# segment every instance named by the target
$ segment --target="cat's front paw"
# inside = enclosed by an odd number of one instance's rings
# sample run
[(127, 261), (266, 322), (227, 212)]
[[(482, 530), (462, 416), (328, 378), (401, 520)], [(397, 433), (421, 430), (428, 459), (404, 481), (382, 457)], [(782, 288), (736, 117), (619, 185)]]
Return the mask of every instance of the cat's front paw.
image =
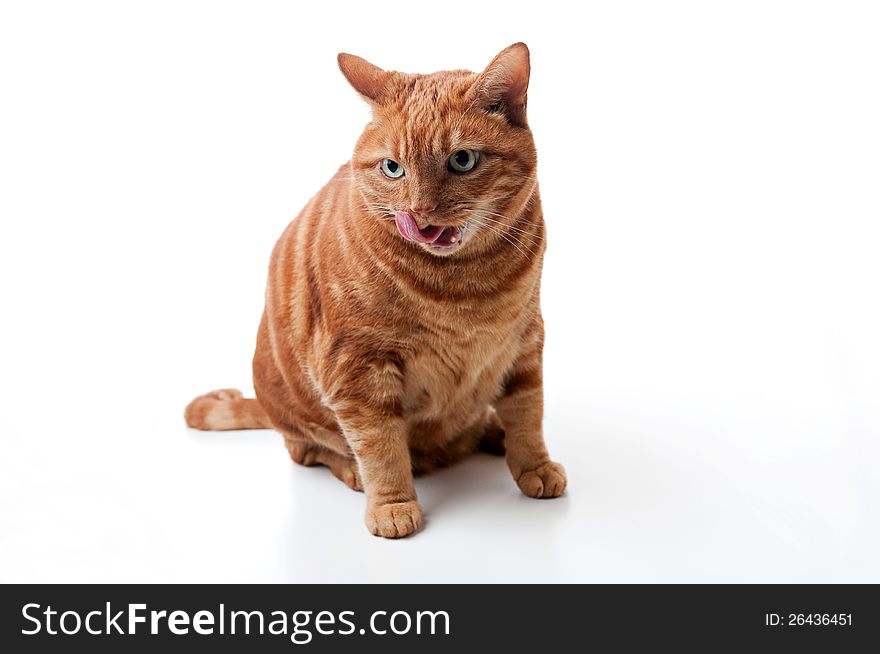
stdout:
[(368, 530), (374, 535), (389, 538), (398, 538), (410, 535), (420, 527), (422, 520), (421, 510), (417, 501), (408, 501), (410, 502), (395, 503), (372, 506), (368, 506), (365, 519)]
[(563, 465), (550, 461), (532, 470), (524, 471), (516, 481), (522, 492), (529, 497), (538, 498), (554, 498), (560, 496), (564, 491), (567, 485), (567, 478)]

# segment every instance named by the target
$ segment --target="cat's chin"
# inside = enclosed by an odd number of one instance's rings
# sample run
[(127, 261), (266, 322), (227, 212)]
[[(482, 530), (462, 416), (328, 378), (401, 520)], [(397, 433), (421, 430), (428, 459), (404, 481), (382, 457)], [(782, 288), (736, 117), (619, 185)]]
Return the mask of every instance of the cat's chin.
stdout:
[(432, 255), (441, 257), (450, 256), (460, 249), (460, 243), (452, 246), (422, 246), (424, 250), (428, 251)]
[(459, 250), (464, 242), (465, 234), (464, 228), (453, 226), (449, 226), (444, 228), (439, 238), (432, 243), (426, 243), (420, 244), (426, 250), (432, 254), (439, 256), (447, 256)]

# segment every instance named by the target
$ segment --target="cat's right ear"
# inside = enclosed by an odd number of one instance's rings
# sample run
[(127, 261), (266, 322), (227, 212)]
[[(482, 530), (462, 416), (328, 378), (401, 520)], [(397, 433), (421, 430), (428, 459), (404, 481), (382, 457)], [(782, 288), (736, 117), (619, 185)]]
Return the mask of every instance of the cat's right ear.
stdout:
[(353, 88), (368, 102), (378, 104), (389, 80), (393, 73), (384, 70), (357, 56), (345, 53), (340, 53), (337, 58), (338, 64), (341, 71)]

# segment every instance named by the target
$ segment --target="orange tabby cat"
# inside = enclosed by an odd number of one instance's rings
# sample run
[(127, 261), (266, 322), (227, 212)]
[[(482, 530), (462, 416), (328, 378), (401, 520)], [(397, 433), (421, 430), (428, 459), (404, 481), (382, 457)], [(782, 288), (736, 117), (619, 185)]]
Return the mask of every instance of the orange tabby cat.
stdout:
[(530, 68), (528, 48), (520, 42), (502, 51), (482, 73), (451, 71), (420, 75), (385, 71), (353, 55), (339, 54), (340, 71), (372, 108), (373, 116), (356, 145), (351, 162), (344, 165), (281, 235), (271, 257), (265, 310), (259, 328), (253, 366), (256, 399), (246, 399), (236, 390), (216, 391), (194, 399), (184, 413), (188, 425), (204, 430), (275, 428), (283, 434), (292, 459), (304, 465), (324, 464), (352, 489), (366, 491), (366, 525), (375, 536), (405, 537), (419, 528), (422, 518), (412, 476), (452, 462), (478, 449), (503, 453), (518, 487), (529, 497), (546, 498), (562, 495), (567, 483), (563, 467), (550, 460), (543, 438), (542, 354), (544, 329), (538, 301), (545, 231), (536, 175), (536, 151), (526, 119), (526, 99)]

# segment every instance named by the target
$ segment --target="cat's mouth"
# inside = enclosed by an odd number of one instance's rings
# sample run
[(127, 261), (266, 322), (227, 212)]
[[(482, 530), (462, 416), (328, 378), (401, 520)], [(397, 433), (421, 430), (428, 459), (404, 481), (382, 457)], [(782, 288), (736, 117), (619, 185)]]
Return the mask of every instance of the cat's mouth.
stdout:
[(395, 223), (400, 234), (406, 239), (423, 245), (429, 248), (436, 248), (440, 250), (450, 250), (461, 245), (463, 233), (462, 228), (456, 226), (428, 225), (424, 228), (420, 228), (411, 214), (407, 212), (399, 211), (395, 213)]

